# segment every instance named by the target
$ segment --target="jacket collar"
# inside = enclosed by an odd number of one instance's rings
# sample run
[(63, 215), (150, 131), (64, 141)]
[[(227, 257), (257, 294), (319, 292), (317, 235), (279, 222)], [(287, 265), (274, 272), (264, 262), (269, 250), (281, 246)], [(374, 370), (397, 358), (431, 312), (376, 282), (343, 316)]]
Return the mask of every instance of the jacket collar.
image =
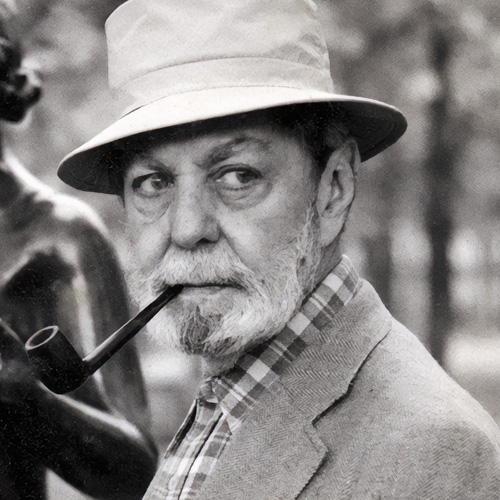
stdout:
[(316, 418), (345, 394), (360, 368), (373, 349), (388, 333), (391, 322), (391, 316), (382, 304), (373, 288), (365, 281), (361, 286), (352, 300), (335, 315), (320, 314), (309, 324), (303, 334), (307, 346), (270, 389), (253, 408), (245, 423), (231, 439), (231, 443), (202, 487), (197, 498), (207, 500), (265, 499), (272, 500), (296, 498), (319, 468), (326, 457), (327, 449), (317, 434), (313, 424)]

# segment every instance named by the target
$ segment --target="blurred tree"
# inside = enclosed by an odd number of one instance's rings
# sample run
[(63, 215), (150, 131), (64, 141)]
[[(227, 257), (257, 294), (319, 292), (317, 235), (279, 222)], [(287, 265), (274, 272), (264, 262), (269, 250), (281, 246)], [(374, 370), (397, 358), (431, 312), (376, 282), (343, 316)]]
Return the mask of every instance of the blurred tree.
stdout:
[(428, 197), (425, 215), (426, 226), (431, 244), (431, 259), (429, 272), (430, 282), (430, 306), (429, 329), (432, 333), (430, 340), (431, 352), (438, 361), (443, 362), (444, 349), (453, 327), (453, 319), (450, 290), (450, 267), (448, 257), (448, 250), (452, 236), (453, 226), (452, 214), (453, 210), (452, 200), (455, 193), (454, 182), (457, 158), (460, 154), (461, 145), (457, 142), (452, 130), (454, 124), (450, 112), (452, 104), (452, 84), (450, 80), (450, 67), (455, 35), (454, 27), (440, 10), (436, 9), (433, 3), (429, 1), (424, 11), (427, 21), (429, 40), (428, 46), (429, 64), (436, 76), (437, 90), (429, 105), (427, 156), (424, 160), (424, 167), (427, 175)]

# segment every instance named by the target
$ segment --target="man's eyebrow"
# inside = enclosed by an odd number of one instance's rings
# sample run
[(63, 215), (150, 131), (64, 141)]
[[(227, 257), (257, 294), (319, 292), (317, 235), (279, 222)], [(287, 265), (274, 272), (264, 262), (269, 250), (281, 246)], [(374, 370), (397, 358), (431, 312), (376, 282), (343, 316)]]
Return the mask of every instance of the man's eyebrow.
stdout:
[(223, 144), (217, 146), (207, 153), (199, 165), (202, 168), (207, 168), (215, 164), (223, 161), (231, 157), (236, 153), (235, 149), (239, 146), (245, 147), (254, 145), (259, 147), (265, 151), (269, 150), (269, 141), (259, 138), (247, 136), (239, 136)]
[(149, 154), (143, 151), (138, 152), (132, 152), (128, 154), (125, 158), (124, 162), (124, 172), (128, 171), (133, 167), (142, 166), (154, 171), (163, 171), (167, 167), (157, 160), (154, 155)]

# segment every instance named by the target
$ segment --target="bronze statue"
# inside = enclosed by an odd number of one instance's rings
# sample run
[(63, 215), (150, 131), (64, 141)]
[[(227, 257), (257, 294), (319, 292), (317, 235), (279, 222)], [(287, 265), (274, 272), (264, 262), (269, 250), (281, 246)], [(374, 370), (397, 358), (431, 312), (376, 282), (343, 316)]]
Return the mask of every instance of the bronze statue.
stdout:
[[(55, 396), (36, 382), (28, 365), (22, 345), (32, 333), (45, 326), (56, 324), (72, 335), (71, 342), (81, 350), (89, 350), (129, 318), (124, 285), (116, 257), (99, 220), (87, 206), (75, 199), (56, 192), (43, 184), (1, 148), (0, 155), (0, 312), (0, 374), (0, 499), (44, 499), (45, 468), (50, 468), (75, 487), (96, 498), (140, 498), (154, 473), (156, 458), (155, 448), (139, 429), (148, 425), (147, 405), (135, 349), (129, 344), (101, 370), (101, 378), (94, 377), (70, 397)], [(41, 95), (37, 82), (21, 69), (21, 50), (10, 41), (0, 26), (0, 120), (19, 122)], [(123, 420), (122, 415), (138, 426)]]

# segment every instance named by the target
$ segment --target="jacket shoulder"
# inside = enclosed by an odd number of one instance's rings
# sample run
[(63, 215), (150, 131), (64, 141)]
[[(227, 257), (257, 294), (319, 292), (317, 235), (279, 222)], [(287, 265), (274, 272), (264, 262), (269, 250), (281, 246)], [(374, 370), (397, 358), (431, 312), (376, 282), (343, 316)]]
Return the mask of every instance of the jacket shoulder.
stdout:
[(322, 469), (311, 484), (311, 490), (329, 497), (350, 498), (417, 499), (500, 499), (500, 431), (493, 420), (482, 407), (443, 370), (414, 335), (393, 319), (390, 331), (373, 350), (354, 378), (347, 394), (319, 418), (315, 424), (321, 438), (328, 448), (328, 457)]

